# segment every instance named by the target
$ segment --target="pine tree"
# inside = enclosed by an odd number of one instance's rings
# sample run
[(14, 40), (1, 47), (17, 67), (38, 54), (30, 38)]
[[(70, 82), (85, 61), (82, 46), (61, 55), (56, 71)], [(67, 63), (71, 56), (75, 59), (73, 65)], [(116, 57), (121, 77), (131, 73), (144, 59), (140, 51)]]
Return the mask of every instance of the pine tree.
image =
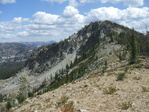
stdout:
[(27, 93), (29, 90), (28, 86), (29, 86), (27, 79), (25, 77), (21, 77), (20, 80), (20, 92), (26, 97), (27, 97)]
[(133, 30), (131, 36), (131, 45), (130, 43), (131, 47), (131, 52), (130, 57), (131, 55), (130, 60), (130, 64), (133, 64), (137, 62), (137, 57), (138, 53), (137, 48), (137, 43), (135, 33), (133, 28)]
[(149, 47), (149, 32), (147, 26), (146, 27), (146, 33), (147, 43), (145, 47), (146, 47), (146, 51), (145, 51), (148, 56), (149, 56), (149, 49), (148, 51)]
[(17, 97), (17, 98), (19, 102), (20, 103), (21, 103), (28, 97), (29, 87), (27, 79), (25, 77), (21, 77), (20, 79), (20, 83), (19, 94)]
[(0, 102), (3, 102), (4, 97), (1, 93), (0, 96)]
[(6, 110), (9, 110), (12, 106), (11, 101), (9, 99), (6, 104)]

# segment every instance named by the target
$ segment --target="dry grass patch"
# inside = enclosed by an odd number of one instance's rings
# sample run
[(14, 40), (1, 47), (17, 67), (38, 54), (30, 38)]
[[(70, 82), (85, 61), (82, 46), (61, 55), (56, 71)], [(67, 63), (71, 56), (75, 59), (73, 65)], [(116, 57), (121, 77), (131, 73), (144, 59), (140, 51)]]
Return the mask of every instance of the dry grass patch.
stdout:
[(104, 94), (112, 94), (116, 92), (117, 91), (116, 87), (111, 87), (113, 86), (109, 87), (103, 90)]
[(73, 102), (68, 102), (70, 103), (65, 104), (61, 107), (61, 111), (64, 112), (75, 112), (75, 108), (74, 107)]
[(149, 92), (149, 87), (144, 87), (142, 86), (143, 93), (144, 92)]
[(64, 96), (62, 96), (56, 104), (56, 107), (60, 107), (67, 103), (67, 102), (69, 98), (70, 97)]
[(130, 108), (131, 106), (132, 108), (132, 103), (130, 102), (125, 102), (120, 105), (119, 106), (121, 110), (126, 110)]
[(92, 74), (88, 76), (87, 79), (94, 78), (99, 76), (99, 74)]
[(134, 80), (141, 80), (143, 78), (139, 77), (133, 77)]

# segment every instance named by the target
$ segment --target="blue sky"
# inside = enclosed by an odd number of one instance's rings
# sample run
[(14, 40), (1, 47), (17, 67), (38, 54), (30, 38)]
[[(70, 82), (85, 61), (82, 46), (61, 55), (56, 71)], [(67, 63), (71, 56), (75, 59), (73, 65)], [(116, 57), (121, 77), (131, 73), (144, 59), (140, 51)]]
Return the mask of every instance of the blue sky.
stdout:
[(0, 42), (9, 42), (32, 41), (30, 42), (37, 41), (47, 41), (54, 40), (59, 41), (69, 37), (72, 34), (80, 29), (85, 25), (95, 21), (101, 21), (108, 20), (113, 21), (131, 28), (135, 28), (137, 30), (141, 32), (145, 32), (146, 24), (149, 28), (149, 0), (0, 0)]

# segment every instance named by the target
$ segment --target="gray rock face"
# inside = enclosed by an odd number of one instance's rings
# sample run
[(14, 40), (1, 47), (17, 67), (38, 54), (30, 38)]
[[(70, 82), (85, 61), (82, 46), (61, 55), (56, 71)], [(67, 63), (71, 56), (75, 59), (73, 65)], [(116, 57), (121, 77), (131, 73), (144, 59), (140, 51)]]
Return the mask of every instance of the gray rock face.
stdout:
[[(68, 55), (73, 54), (77, 55), (72, 57), (74, 57), (79, 56), (95, 45), (97, 43), (104, 40), (104, 37), (109, 35), (109, 33), (113, 33), (117, 31), (121, 31), (121, 29), (119, 27), (111, 25), (107, 22), (106, 21), (104, 22), (97, 22), (91, 23), (83, 28), (79, 31), (71, 36), (67, 39), (57, 44), (55, 44), (48, 46), (41, 47), (33, 52), (26, 62), (26, 67), (30, 69), (32, 72), (32, 74), (36, 73), (41, 74), (41, 73), (50, 69), (57, 65), (65, 59), (66, 59)], [(70, 63), (72, 61), (73, 63), (74, 59), (75, 58), (73, 58), (69, 60), (69, 63), (64, 64), (62, 68), (65, 68), (65, 65)]]
[(17, 43), (0, 43), (0, 63), (7, 62), (18, 62), (25, 61), (29, 55), (31, 51), (33, 48), (23, 44)]

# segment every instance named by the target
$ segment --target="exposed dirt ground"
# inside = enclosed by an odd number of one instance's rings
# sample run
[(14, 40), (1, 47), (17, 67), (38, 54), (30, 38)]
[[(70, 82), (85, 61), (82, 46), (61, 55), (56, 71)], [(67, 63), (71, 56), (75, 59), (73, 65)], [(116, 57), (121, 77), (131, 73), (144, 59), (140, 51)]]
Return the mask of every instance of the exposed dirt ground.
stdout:
[[(99, 74), (94, 74), (89, 77), (85, 79), (79, 80), (66, 85), (64, 85), (57, 89), (38, 96), (39, 95), (37, 95), (32, 98), (27, 99), (23, 104), (13, 109), (14, 112), (61, 112), (64, 103), (72, 102), (74, 107), (75, 111), (80, 109), (83, 110), (79, 112), (149, 112), (149, 69), (141, 66), (138, 68), (128, 66), (129, 70), (127, 71), (126, 76), (123, 81), (117, 81), (117, 78), (118, 74), (123, 73), (126, 68), (121, 68), (111, 71), (106, 72), (103, 76), (99, 76)], [(116, 92), (110, 94), (110, 91), (108, 91), (108, 87), (115, 88)], [(68, 99), (68, 101), (64, 102), (62, 102), (62, 98), (64, 99)], [(66, 112), (72, 112), (70, 111), (63, 111)], [(144, 91), (143, 89), (144, 86)]]

